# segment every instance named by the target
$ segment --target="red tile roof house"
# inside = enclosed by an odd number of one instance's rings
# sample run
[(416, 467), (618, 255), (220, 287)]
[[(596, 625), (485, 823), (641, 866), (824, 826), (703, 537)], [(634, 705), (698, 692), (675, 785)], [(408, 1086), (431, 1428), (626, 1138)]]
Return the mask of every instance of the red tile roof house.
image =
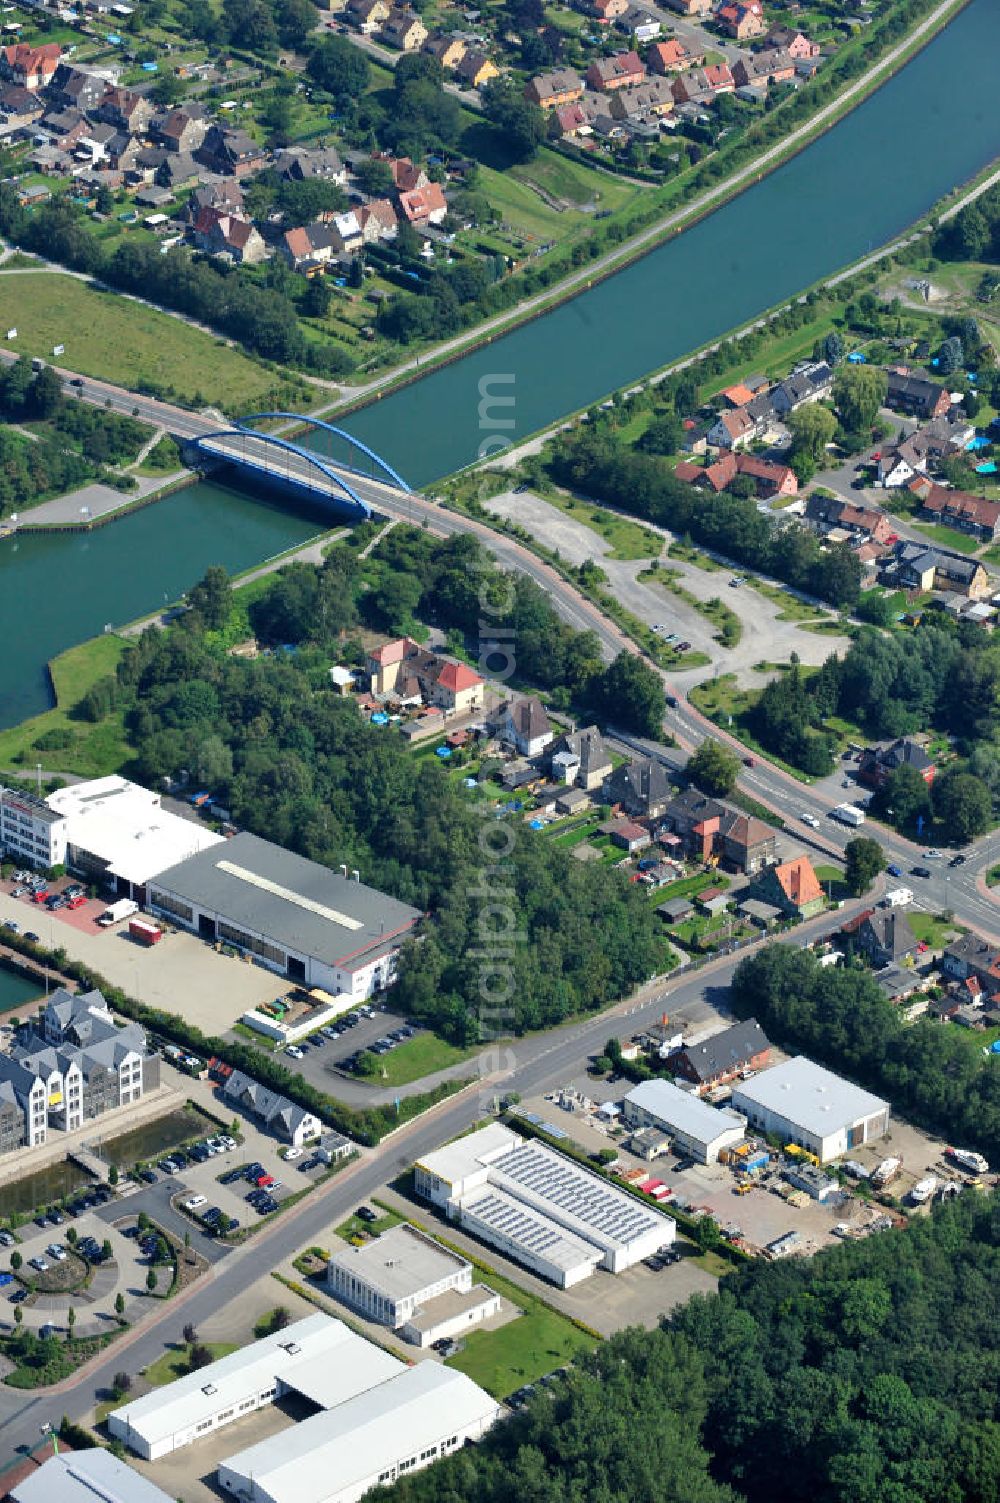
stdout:
[(722, 455), (714, 464), (703, 467), (684, 461), (675, 467), (675, 478), (698, 486), (710, 488), (717, 493), (723, 491), (741, 474), (748, 475), (754, 482), (758, 499), (771, 499), (777, 496), (795, 496), (798, 492), (798, 480), (789, 466), (779, 465), (743, 452), (735, 453), (731, 451)]
[(712, 65), (677, 76), (673, 84), (674, 100), (679, 104), (695, 102), (723, 92), (734, 92), (735, 84), (732, 73), (726, 63)]
[(651, 844), (651, 837), (648, 831), (643, 826), (631, 821), (624, 821), (616, 824), (610, 833), (611, 842), (631, 853), (644, 849)]
[(953, 490), (935, 483), (924, 477), (918, 477), (911, 482), (908, 489), (920, 498), (922, 514), (986, 541), (995, 541), (1000, 533), (1000, 503), (959, 490)]
[(749, 443), (758, 436), (758, 425), (744, 407), (722, 412), (708, 432), (708, 444), (721, 449), (732, 449)]
[(402, 217), (414, 225), (428, 224), (435, 225), (440, 223), (448, 214), (448, 207), (440, 184), (431, 181), (426, 187), (399, 194), (399, 205)]
[(581, 104), (577, 103), (557, 108), (554, 113), (554, 117), (558, 123), (560, 133), (563, 137), (582, 136), (592, 134), (593, 127), (586, 111)]
[(646, 68), (636, 52), (630, 51), (608, 58), (596, 59), (589, 66), (586, 73), (586, 82), (598, 92), (609, 93), (621, 88), (632, 86), (642, 82), (646, 75)]
[(251, 222), (214, 208), (205, 208), (199, 214), (193, 225), (192, 233), (197, 244), (208, 254), (228, 256), (238, 263), (253, 264), (266, 258), (267, 246), (259, 232)]
[(716, 11), (715, 19), (725, 33), (736, 40), (745, 40), (763, 35), (766, 29), (762, 6), (759, 0), (748, 0), (747, 4), (725, 4)]
[(627, 13), (630, 7), (630, 0), (594, 0), (593, 7), (593, 14), (600, 25), (608, 25)]
[(59, 43), (48, 43), (35, 47), (23, 42), (0, 49), (0, 75), (32, 91), (46, 87), (51, 81), (59, 65), (62, 49)]
[(819, 44), (811, 40), (799, 30), (781, 25), (773, 27), (765, 38), (765, 47), (786, 52), (796, 61), (820, 57), (821, 51)]
[(703, 57), (696, 57), (678, 40), (672, 39), (665, 42), (658, 42), (651, 45), (647, 51), (646, 58), (651, 71), (664, 75), (675, 72), (681, 72), (691, 67), (697, 66), (703, 61)]

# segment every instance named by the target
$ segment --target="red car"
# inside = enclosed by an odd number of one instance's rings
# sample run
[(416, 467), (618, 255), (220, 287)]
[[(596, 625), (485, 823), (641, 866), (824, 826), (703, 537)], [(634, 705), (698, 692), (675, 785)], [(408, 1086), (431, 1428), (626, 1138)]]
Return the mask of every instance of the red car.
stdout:
[(69, 909), (77, 909), (84, 905), (87, 901), (86, 895), (79, 895), (69, 900), (68, 905)]
[(274, 1184), (274, 1177), (268, 1174), (264, 1174), (255, 1178), (254, 1182), (257, 1188), (267, 1188)]
[(41, 904), (45, 902), (49, 895), (48, 890), (44, 888), (35, 892), (33, 896), (34, 903)]

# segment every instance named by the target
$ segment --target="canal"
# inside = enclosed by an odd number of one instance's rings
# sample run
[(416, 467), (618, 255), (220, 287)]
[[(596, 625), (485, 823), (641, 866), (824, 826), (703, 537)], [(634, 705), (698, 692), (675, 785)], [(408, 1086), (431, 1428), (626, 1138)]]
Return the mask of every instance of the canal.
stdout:
[[(792, 161), (691, 230), (597, 286), (522, 328), (350, 417), (343, 425), (380, 452), (414, 485), (423, 486), (473, 461), (484, 438), (524, 436), (718, 336), (898, 234), (953, 185), (968, 179), (1000, 153), (1000, 114), (991, 59), (1000, 55), (1000, 8), (994, 0), (977, 0), (885, 87)], [(236, 572), (310, 538), (322, 525), (277, 504), (207, 484), (198, 484), (93, 533), (26, 536), (0, 544), (0, 727), (15, 724), (51, 703), (45, 663), (65, 648), (177, 598), (214, 562)], [(479, 408), (491, 377), (512, 377), (513, 385), (494, 384), (494, 395), (515, 397), (513, 407)]]
[[(487, 436), (526, 436), (687, 353), (894, 238), (956, 184), (966, 181), (1000, 153), (1000, 116), (994, 68), (971, 68), (970, 59), (1000, 57), (1000, 7), (995, 0), (975, 0), (949, 27), (877, 93), (787, 164), (705, 220), (616, 275), (499, 340), (351, 416), (343, 425), (385, 456), (414, 486), (425, 486), (471, 462)], [(512, 409), (497, 405), (480, 417), (481, 383), (513, 374), (513, 386), (494, 381), (493, 395), (515, 397)], [(502, 428), (495, 420), (513, 416), (514, 428)]]
[(30, 980), (17, 971), (9, 968), (0, 960), (0, 1015), (42, 996), (44, 989), (42, 984)]
[(46, 662), (69, 646), (100, 633), (107, 623), (116, 627), (179, 597), (214, 563), (236, 573), (307, 540), (333, 524), (295, 510), (289, 502), (274, 503), (214, 484), (199, 483), (91, 532), (21, 534), (0, 544), (0, 727), (13, 725), (48, 708), (51, 702)]

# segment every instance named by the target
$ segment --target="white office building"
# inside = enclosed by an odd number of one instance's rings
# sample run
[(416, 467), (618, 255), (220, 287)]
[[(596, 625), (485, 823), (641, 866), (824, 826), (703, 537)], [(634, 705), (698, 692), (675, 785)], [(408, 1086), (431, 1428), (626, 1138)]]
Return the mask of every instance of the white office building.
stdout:
[(292, 1392), (323, 1409), (332, 1409), (405, 1371), (400, 1361), (330, 1317), (316, 1313), (115, 1410), (107, 1417), (110, 1434), (148, 1461), (163, 1457)]
[(622, 1272), (675, 1238), (675, 1223), (628, 1193), (538, 1141), (527, 1141), (498, 1124), (491, 1124), (419, 1160), (415, 1167), (415, 1188), (465, 1228), (560, 1287), (569, 1288), (601, 1267), (612, 1273)]
[(814, 1153), (823, 1164), (885, 1136), (889, 1127), (890, 1104), (800, 1055), (763, 1072), (748, 1081), (733, 1084), (732, 1107), (742, 1113), (756, 1130), (779, 1135), (784, 1142), (794, 1143)]
[(425, 1360), (335, 1408), (320, 1413), (229, 1458), (218, 1467), (217, 1480), (221, 1488), (246, 1503), (357, 1503), (373, 1486), (386, 1485), (459, 1449), (466, 1441), (479, 1439), (493, 1424), (501, 1411), (498, 1403), (462, 1373)]
[(688, 1156), (703, 1164), (716, 1163), (721, 1150), (737, 1145), (744, 1137), (747, 1120), (731, 1109), (717, 1109), (692, 1092), (683, 1089), (668, 1080), (656, 1079), (641, 1082), (626, 1095), (623, 1105), (623, 1117), (627, 1126), (635, 1131), (650, 1127), (662, 1129), (671, 1139), (676, 1154)]
[(66, 821), (39, 796), (14, 790), (0, 785), (0, 852), (34, 869), (43, 870), (66, 863)]

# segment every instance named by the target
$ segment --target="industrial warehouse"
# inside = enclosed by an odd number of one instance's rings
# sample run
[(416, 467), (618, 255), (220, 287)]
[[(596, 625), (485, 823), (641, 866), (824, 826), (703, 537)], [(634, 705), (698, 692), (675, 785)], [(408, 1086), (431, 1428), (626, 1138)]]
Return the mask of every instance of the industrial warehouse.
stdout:
[(598, 1266), (612, 1273), (622, 1272), (674, 1240), (675, 1224), (595, 1174), (537, 1141), (526, 1141), (499, 1124), (491, 1124), (420, 1159), (415, 1166), (415, 1189), (464, 1228), (561, 1288), (569, 1288), (591, 1275)]
[(733, 1085), (731, 1103), (759, 1131), (780, 1136), (782, 1141), (800, 1145), (825, 1163), (887, 1135), (890, 1115), (889, 1104), (800, 1055), (775, 1066), (748, 1081)]
[(331, 1257), (326, 1270), (329, 1291), (368, 1318), (397, 1330), (407, 1340), (422, 1347), (455, 1335), (500, 1311), (500, 1296), (483, 1284), (473, 1284), (473, 1264), (415, 1228), (402, 1222), (366, 1244), (349, 1247)]
[(178, 926), (247, 953), (262, 965), (297, 982), (345, 999), (345, 1006), (361, 1001), (392, 984), (400, 945), (421, 919), (421, 912), (366, 885), (344, 865), (336, 872), (244, 831), (226, 842), (223, 848), (205, 850), (159, 874), (148, 890), (149, 907)]
[(641, 1082), (624, 1097), (623, 1116), (626, 1125), (634, 1131), (652, 1128), (661, 1129), (671, 1140), (675, 1154), (690, 1156), (702, 1165), (717, 1162), (721, 1150), (734, 1146), (742, 1141), (746, 1126), (746, 1119), (729, 1108), (716, 1109), (692, 1092), (665, 1080), (658, 1079)]
[(110, 1433), (148, 1461), (160, 1458), (287, 1396), (312, 1406), (315, 1412), (218, 1464), (217, 1479), (220, 1488), (251, 1503), (354, 1503), (375, 1485), (388, 1483), (485, 1434), (501, 1412), (498, 1403), (463, 1374), (429, 1361), (412, 1368), (325, 1314), (312, 1315), (113, 1411), (108, 1419)]

